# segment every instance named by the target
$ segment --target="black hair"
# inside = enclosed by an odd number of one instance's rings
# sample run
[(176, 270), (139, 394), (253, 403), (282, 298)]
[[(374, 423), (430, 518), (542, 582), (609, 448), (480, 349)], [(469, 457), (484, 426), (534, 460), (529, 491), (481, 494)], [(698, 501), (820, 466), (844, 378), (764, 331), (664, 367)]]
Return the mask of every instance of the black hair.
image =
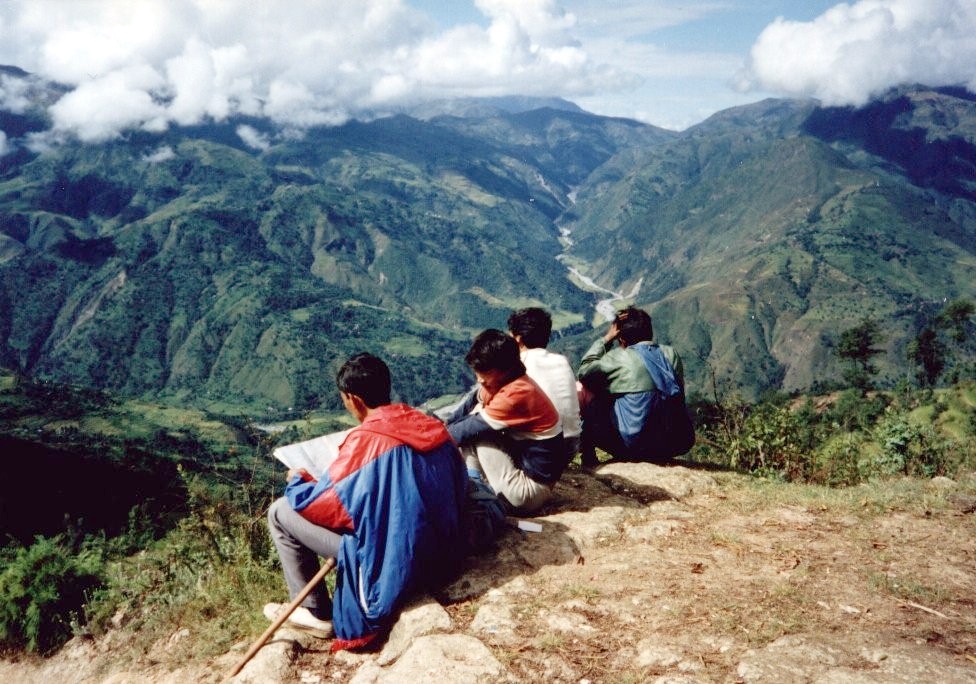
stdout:
[(339, 390), (343, 393), (360, 397), (368, 408), (373, 408), (390, 403), (391, 389), (391, 375), (388, 367), (380, 358), (368, 353), (359, 353), (348, 359), (339, 370), (336, 377), (336, 382)]
[(506, 371), (513, 375), (521, 375), (526, 371), (520, 359), (519, 350), (514, 338), (497, 329), (487, 329), (477, 335), (465, 357), (467, 364), (474, 370), (480, 372), (498, 370)]
[(617, 313), (615, 319), (620, 339), (628, 346), (644, 341), (651, 341), (653, 337), (653, 329), (651, 316), (643, 310), (633, 307), (629, 307)]
[(528, 348), (545, 348), (551, 339), (552, 322), (550, 314), (541, 308), (535, 307), (530, 307), (515, 311), (509, 317), (507, 322), (510, 333), (520, 338), (522, 344)]

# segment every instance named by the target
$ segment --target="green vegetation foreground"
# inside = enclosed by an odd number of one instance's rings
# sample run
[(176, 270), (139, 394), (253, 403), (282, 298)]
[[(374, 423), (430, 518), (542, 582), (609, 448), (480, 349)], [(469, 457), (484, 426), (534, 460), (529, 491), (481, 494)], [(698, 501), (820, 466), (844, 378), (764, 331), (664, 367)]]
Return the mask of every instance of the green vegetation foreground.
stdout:
[[(110, 461), (139, 452), (148, 466), (172, 473), (170, 493), (178, 499), (146, 499), (100, 530), (85, 525), (93, 513), (67, 510), (69, 531), (30, 539), (10, 538), (0, 554), (0, 639), (7, 654), (23, 650), (50, 654), (74, 634), (98, 635), (120, 628), (131, 635), (131, 646), (118, 658), (139, 660), (161, 639), (187, 627), (191, 633), (177, 651), (182, 658), (210, 659), (263, 628), (263, 617), (253, 607), (278, 596), (281, 574), (264, 525), (264, 512), (275, 493), (273, 447), (303, 435), (301, 422), (276, 438), (253, 430), (241, 419), (222, 422), (211, 415), (180, 413), (178, 419), (161, 407), (119, 403), (106, 396), (8, 378), (0, 395), (5, 436), (81, 454), (88, 443), (87, 457)], [(897, 506), (949, 506), (946, 500), (909, 503), (920, 491), (922, 480), (938, 476), (962, 479), (976, 467), (976, 384), (967, 383), (943, 390), (862, 393), (852, 389), (831, 396), (794, 399), (779, 398), (752, 406), (736, 401), (696, 405), (700, 441), (686, 462), (760, 475), (764, 497), (800, 491), (783, 482), (813, 483), (803, 496), (853, 502), (885, 509), (894, 491), (905, 492)], [(305, 423), (306, 437), (332, 428), (333, 422)], [(819, 485), (850, 487), (864, 483), (868, 487), (831, 493)], [(10, 492), (4, 489), (3, 510), (9, 510)]]

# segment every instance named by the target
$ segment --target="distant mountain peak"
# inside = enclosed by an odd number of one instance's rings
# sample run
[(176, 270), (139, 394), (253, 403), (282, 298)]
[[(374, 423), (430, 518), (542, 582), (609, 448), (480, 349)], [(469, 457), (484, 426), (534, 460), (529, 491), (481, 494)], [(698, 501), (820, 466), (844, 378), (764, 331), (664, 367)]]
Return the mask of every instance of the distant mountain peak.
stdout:
[(727, 128), (739, 128), (743, 126), (767, 126), (774, 123), (778, 127), (785, 122), (793, 122), (797, 124), (819, 105), (818, 101), (813, 99), (790, 99), (768, 98), (760, 101), (719, 111), (700, 123), (687, 129), (686, 133), (711, 135)]
[(0, 74), (23, 78), (30, 76), (30, 73), (18, 67), (11, 65), (6, 65), (0, 64)]
[(574, 103), (557, 97), (511, 96), (500, 96), (496, 97), (464, 97), (429, 101), (402, 108), (401, 112), (422, 120), (427, 120), (440, 116), (453, 116), (465, 118), (477, 118), (495, 116), (503, 114), (517, 114), (545, 108), (580, 113), (584, 111)]

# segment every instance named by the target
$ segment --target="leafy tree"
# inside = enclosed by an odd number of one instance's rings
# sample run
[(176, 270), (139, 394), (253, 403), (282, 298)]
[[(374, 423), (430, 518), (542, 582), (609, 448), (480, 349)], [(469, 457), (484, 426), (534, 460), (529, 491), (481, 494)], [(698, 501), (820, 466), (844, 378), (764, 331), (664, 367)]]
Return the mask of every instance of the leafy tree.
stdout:
[(920, 385), (932, 387), (945, 367), (946, 357), (946, 346), (939, 338), (937, 331), (931, 326), (926, 326), (913, 341), (909, 343), (907, 354), (908, 358), (919, 366), (916, 373)]
[(966, 348), (970, 345), (974, 337), (971, 319), (976, 310), (976, 306), (969, 299), (954, 299), (944, 306), (935, 319), (934, 323), (937, 328), (944, 330), (953, 352), (946, 354), (947, 380), (951, 383), (958, 382), (965, 371)]
[(942, 326), (950, 332), (953, 341), (960, 344), (966, 341), (967, 330), (970, 319), (976, 311), (976, 305), (970, 300), (959, 298), (948, 303), (939, 314), (938, 319)]
[(877, 370), (871, 362), (872, 357), (884, 351), (875, 347), (884, 340), (878, 321), (866, 317), (856, 326), (843, 332), (836, 347), (835, 352), (837, 356), (850, 362), (850, 367), (844, 371), (844, 379), (851, 385), (864, 391), (870, 387), (872, 376), (876, 374)]

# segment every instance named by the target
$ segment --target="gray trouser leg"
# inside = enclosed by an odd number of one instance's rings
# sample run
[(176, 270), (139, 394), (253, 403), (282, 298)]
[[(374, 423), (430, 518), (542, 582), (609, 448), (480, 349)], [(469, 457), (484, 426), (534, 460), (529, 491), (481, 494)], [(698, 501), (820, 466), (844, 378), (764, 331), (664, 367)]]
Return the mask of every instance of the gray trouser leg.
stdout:
[[(319, 557), (337, 557), (341, 542), (341, 535), (312, 523), (293, 510), (287, 499), (283, 497), (273, 502), (268, 511), (268, 519), (270, 534), (278, 553), (291, 600), (313, 578), (320, 568)], [(331, 619), (332, 604), (325, 583), (321, 581), (302, 603), (312, 614), (321, 619)]]
[(530, 513), (544, 505), (552, 496), (552, 488), (534, 481), (515, 465), (510, 456), (496, 445), (488, 443), (479, 443), (476, 448), (477, 459), (489, 485), (500, 498), (504, 498), (517, 512)]

